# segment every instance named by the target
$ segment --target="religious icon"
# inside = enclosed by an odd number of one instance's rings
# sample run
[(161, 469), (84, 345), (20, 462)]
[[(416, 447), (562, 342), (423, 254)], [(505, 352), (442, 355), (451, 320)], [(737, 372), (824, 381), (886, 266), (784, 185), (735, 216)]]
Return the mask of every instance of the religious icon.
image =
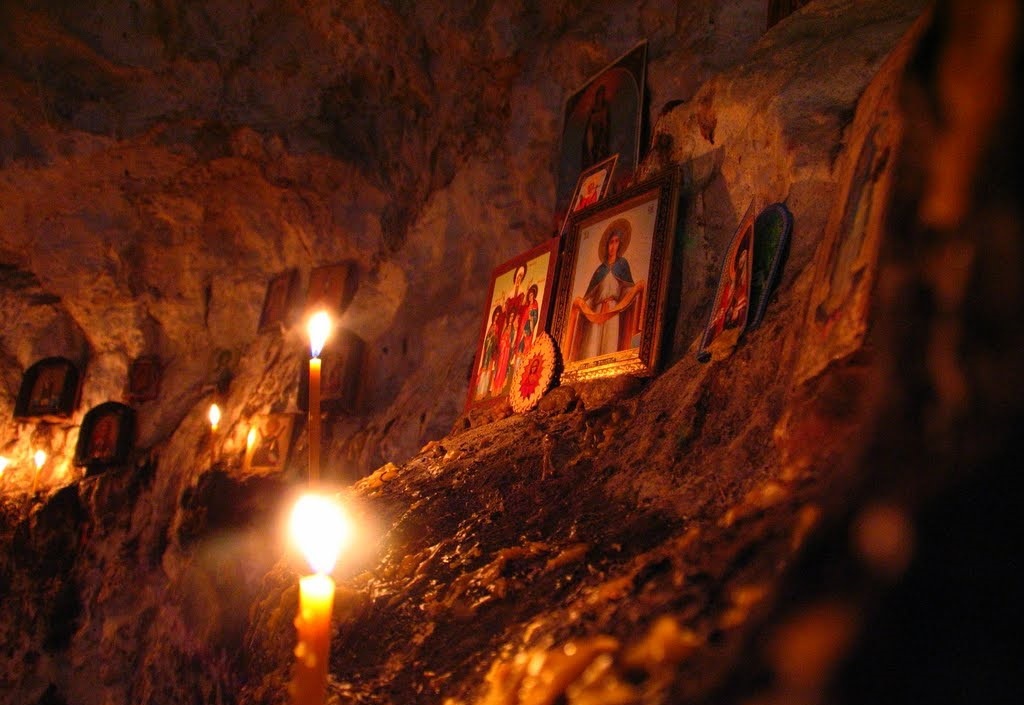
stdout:
[[(595, 204), (604, 197), (611, 183), (618, 157), (617, 153), (590, 167), (580, 174), (576, 187), (570, 202), (569, 216), (585, 208)], [(563, 234), (569, 222), (568, 216), (563, 223), (562, 228)]]
[(354, 261), (348, 261), (335, 264), (317, 267), (311, 270), (305, 306), (306, 313), (310, 313), (316, 310), (325, 309), (334, 317), (339, 317), (348, 306), (354, 295), (357, 284), (357, 276), (358, 270)]
[(106, 402), (91, 409), (83, 419), (75, 454), (75, 464), (82, 466), (96, 467), (122, 463), (126, 462), (134, 443), (135, 425), (135, 412), (131, 407), (115, 402)]
[(571, 210), (573, 186), (582, 172), (614, 155), (619, 157), (619, 170), (614, 176), (613, 189), (620, 187), (631, 177), (639, 162), (643, 109), (647, 43), (643, 42), (609, 65), (592, 78), (566, 101), (556, 188), (556, 216), (561, 219)]
[(244, 464), (245, 471), (276, 471), (283, 468), (289, 452), (294, 424), (294, 414), (272, 413), (257, 419), (253, 426), (255, 430), (253, 441), (247, 448)]
[(291, 316), (297, 272), (291, 269), (277, 275), (272, 278), (268, 284), (259, 324), (259, 331), (263, 331), (276, 326), (285, 326), (289, 324)]
[(138, 403), (156, 399), (159, 395), (162, 372), (159, 357), (152, 355), (140, 357), (133, 361), (128, 371), (128, 385), (127, 396), (130, 401)]
[(513, 375), (536, 336), (545, 329), (552, 289), (559, 239), (553, 239), (500, 265), (492, 273), (492, 279), (473, 368), (467, 400), (467, 409), (499, 403), (507, 399)]
[(565, 242), (564, 263), (559, 280), (553, 335), (559, 343), (565, 366), (563, 377), (567, 381), (620, 374), (652, 374), (659, 355), (678, 196), (678, 171), (671, 170), (601, 202), (599, 207), (589, 209), (573, 220)]
[(712, 311), (697, 354), (698, 360), (704, 362), (725, 357), (732, 352), (746, 327), (750, 310), (750, 295), (752, 262), (754, 250), (754, 211), (752, 203), (741, 221), (726, 253)]
[[(592, 233), (600, 233), (599, 238), (588, 238), (591, 245), (595, 245), (598, 261), (586, 285), (575, 289), (570, 311), (570, 329), (565, 350), (566, 358), (572, 361), (604, 355), (635, 347), (642, 328), (641, 314), (644, 307), (645, 279), (633, 276), (627, 254), (632, 237), (633, 227), (641, 215), (647, 215), (651, 225), (656, 214), (656, 201), (654, 207), (643, 213), (626, 212), (625, 217), (616, 217), (600, 224)], [(646, 263), (637, 268), (641, 273), (649, 268), (649, 251)]]
[(80, 379), (78, 370), (70, 360), (60, 357), (51, 357), (38, 361), (26, 370), (15, 406), (14, 417), (35, 417), (61, 419), (69, 417), (77, 404), (80, 390)]
[(765, 313), (770, 298), (781, 276), (782, 268), (788, 253), (789, 242), (793, 226), (793, 219), (791, 214), (783, 203), (774, 203), (764, 209), (756, 218), (754, 229), (754, 260), (751, 283), (750, 305), (751, 309), (750, 320), (747, 327), (750, 331), (759, 325)]

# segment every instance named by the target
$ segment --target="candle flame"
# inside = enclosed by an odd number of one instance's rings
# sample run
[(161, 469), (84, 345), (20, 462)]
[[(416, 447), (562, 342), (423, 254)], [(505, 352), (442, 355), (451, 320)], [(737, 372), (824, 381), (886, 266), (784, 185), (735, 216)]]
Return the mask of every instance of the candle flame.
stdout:
[(0, 456), (0, 477), (2, 477), (6, 469), (10, 463), (10, 459), (4, 456)]
[(308, 323), (308, 333), (310, 338), (311, 356), (318, 359), (331, 330), (331, 321), (327, 311), (321, 310), (312, 315)]
[(350, 520), (339, 504), (325, 496), (314, 494), (305, 494), (296, 502), (291, 515), (291, 531), (294, 540), (316, 573), (327, 574), (333, 570), (338, 555), (348, 542), (353, 531)]
[(212, 403), (209, 409), (208, 417), (212, 431), (216, 432), (222, 415), (219, 407), (216, 403)]
[(47, 457), (46, 451), (40, 450), (35, 451), (34, 456), (34, 460), (37, 470), (41, 470), (46, 461)]
[(255, 445), (257, 439), (258, 433), (256, 426), (252, 426), (249, 430), (247, 434), (246, 441), (246, 449), (251, 450)]

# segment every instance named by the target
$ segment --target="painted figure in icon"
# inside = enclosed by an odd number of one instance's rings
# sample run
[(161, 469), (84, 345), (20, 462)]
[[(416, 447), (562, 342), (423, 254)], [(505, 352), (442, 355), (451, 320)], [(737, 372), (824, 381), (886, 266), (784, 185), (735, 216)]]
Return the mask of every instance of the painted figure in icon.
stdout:
[(52, 367), (45, 367), (40, 370), (32, 388), (29, 406), (29, 411), (33, 413), (44, 413), (56, 411), (60, 403), (60, 397), (64, 381), (64, 370)]
[(491, 317), (491, 321), (484, 338), (475, 396), (478, 399), (483, 399), (490, 394), (491, 383), (498, 360), (498, 347), (504, 324), (504, 315), (502, 305), (494, 306)]
[(259, 444), (254, 451), (251, 462), (252, 467), (276, 467), (282, 462), (281, 451), (283, 424), (276, 418), (272, 416), (266, 420), (263, 430), (262, 437)]
[(579, 360), (616, 352), (634, 347), (634, 337), (640, 332), (644, 283), (634, 281), (628, 260), (623, 256), (629, 245), (632, 229), (628, 220), (620, 218), (613, 221), (605, 230), (600, 239), (599, 246), (600, 263), (594, 272), (583, 294), (575, 298), (571, 305), (568, 335), (568, 359)]
[(107, 414), (97, 419), (91, 435), (89, 450), (89, 458), (95, 460), (101, 460), (114, 457), (116, 448), (118, 419), (112, 414)]
[(721, 357), (734, 348), (747, 324), (750, 305), (751, 267), (751, 257), (753, 249), (753, 218), (748, 218), (735, 238), (722, 273), (713, 309), (704, 333), (697, 359), (704, 362)]
[(597, 87), (592, 104), (584, 125), (580, 168), (584, 169), (609, 156), (610, 130), (610, 111), (606, 93), (606, 87), (602, 84)]
[(725, 273), (717, 307), (712, 317), (706, 338), (709, 343), (722, 331), (741, 327), (746, 320), (749, 298), (749, 249), (745, 240), (738, 249)]
[(521, 288), (527, 272), (526, 264), (517, 267), (513, 275), (513, 285), (512, 290), (503, 304), (504, 322), (502, 333), (498, 342), (498, 358), (491, 384), (492, 394), (497, 395), (502, 393), (511, 377), (517, 360), (517, 346), (521, 331), (520, 322), (525, 300), (525, 294)]
[(539, 321), (539, 306), (537, 301), (538, 289), (537, 284), (531, 284), (526, 293), (525, 301), (520, 311), (517, 340), (515, 352), (518, 361), (530, 347), (536, 334)]
[(597, 202), (599, 198), (600, 190), (600, 186), (604, 178), (604, 174), (600, 173), (591, 176), (583, 183), (578, 201), (573, 209), (574, 212)]

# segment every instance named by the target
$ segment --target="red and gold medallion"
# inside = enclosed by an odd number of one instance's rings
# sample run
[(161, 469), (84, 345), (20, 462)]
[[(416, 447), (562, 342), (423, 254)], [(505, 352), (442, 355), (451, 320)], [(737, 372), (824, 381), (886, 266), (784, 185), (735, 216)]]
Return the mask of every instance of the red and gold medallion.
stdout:
[(548, 390), (554, 386), (558, 362), (558, 356), (554, 341), (548, 333), (540, 333), (523, 356), (522, 363), (515, 371), (509, 393), (509, 400), (513, 410), (517, 413), (524, 413), (534, 407)]

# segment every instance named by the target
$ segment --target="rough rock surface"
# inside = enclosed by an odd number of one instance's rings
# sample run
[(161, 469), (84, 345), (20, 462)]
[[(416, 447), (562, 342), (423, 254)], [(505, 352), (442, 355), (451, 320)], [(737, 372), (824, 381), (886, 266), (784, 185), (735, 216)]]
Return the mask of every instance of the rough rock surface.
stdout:
[[(82, 413), (99, 402), (122, 398), (129, 362), (141, 354), (158, 354), (166, 366), (165, 395), (141, 413), (139, 445), (147, 450), (167, 442), (191, 417), (204, 414), (217, 361), (225, 350), (238, 362), (223, 427), (243, 438), (254, 413), (295, 410), (297, 374), (304, 347), (300, 326), (286, 332), (284, 344), (255, 332), (269, 277), (290, 267), (299, 270), (302, 292), (311, 267), (347, 259), (358, 261), (360, 288), (343, 324), (370, 343), (364, 412), (334, 421), (334, 471), (340, 478), (358, 478), (387, 461), (400, 462), (449, 430), (462, 407), (483, 295), (491, 268), (552, 235), (553, 177), (563, 98), (595, 72), (644, 37), (650, 41), (650, 110), (690, 96), (702, 79), (739, 60), (764, 29), (761, 2), (696, 3), (684, 13), (667, 1), (645, 5), (548, 3), (543, 10), (519, 3), (467, 8), (373, 2), (302, 4), (270, 0), (249, 4), (101, 3), (79, 8), (57, 3), (4, 2), (0, 21), (0, 205), (3, 397), (9, 409), (25, 368), (56, 350), (85, 367), (83, 399), (70, 423), (34, 439), (0, 415), (0, 434), (14, 440), (7, 455), (25, 458), (40, 444), (52, 455), (43, 479), (54, 487), (78, 477), (70, 458)], [(31, 466), (19, 463), (8, 479), (28, 488)]]
[[(574, 703), (947, 701), (959, 689), (992, 701), (1013, 692), (987, 669), (1003, 662), (1013, 635), (1009, 552), (987, 538), (1019, 528), (1005, 487), (1021, 411), (1020, 268), (1019, 135), (1006, 129), (1022, 110), (1007, 30), (1023, 26), (1013, 3), (992, 3), (967, 18), (943, 11), (931, 26), (919, 2), (817, 0), (761, 35), (763, 3), (505, 5), (461, 10), (401, 4), (204, 3), (201, 9), (162, 3), (68, 9), (61, 3), (6, 3), (0, 11), (0, 290), (3, 397), (12, 408), (23, 368), (45, 355), (65, 354), (87, 369), (80, 413), (64, 424), (0, 421), (14, 464), (2, 476), (0, 674), (4, 703), (285, 703), (300, 563), (284, 546), (281, 522), (302, 467), (302, 439), (285, 473), (243, 474), (237, 460), (251, 416), (292, 407), (303, 344), (298, 331), (255, 333), (264, 286), (274, 272), (354, 257), (362, 270), (350, 325), (371, 341), (373, 383), (365, 414), (331, 421), (328, 458), (339, 481), (394, 459), (339, 492), (359, 521), (361, 536), (339, 569), (329, 693), (340, 702)], [(679, 162), (687, 175), (681, 291), (666, 369), (648, 384), (555, 390), (533, 414), (457, 425), (487, 270), (547, 235), (560, 104), (563, 95), (642, 37), (651, 39), (652, 149), (645, 170)], [(785, 200), (797, 222), (786, 271), (765, 320), (727, 359), (700, 366), (693, 357), (726, 242), (748, 201)], [(69, 461), (83, 410), (121, 394), (129, 360), (152, 350), (170, 359), (163, 397), (142, 407), (138, 463), (82, 479)], [(219, 349), (234, 360), (218, 466), (211, 469), (204, 416)], [(53, 453), (33, 498), (28, 453), (41, 444)], [(993, 612), (963, 610), (981, 590)], [(959, 162), (936, 160), (936, 150), (951, 144)], [(963, 109), (984, 88), (986, 111)], [(915, 658), (924, 643), (935, 657), (924, 666)]]

